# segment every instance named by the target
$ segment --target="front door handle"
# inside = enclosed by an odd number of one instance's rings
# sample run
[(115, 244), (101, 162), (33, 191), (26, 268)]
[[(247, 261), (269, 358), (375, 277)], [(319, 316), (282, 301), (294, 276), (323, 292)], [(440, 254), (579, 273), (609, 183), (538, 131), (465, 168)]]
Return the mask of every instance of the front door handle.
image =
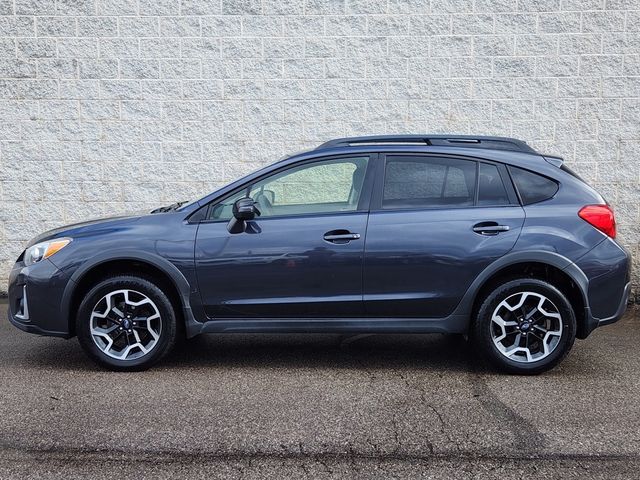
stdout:
[(360, 233), (353, 233), (346, 230), (334, 230), (328, 232), (324, 234), (323, 239), (328, 242), (340, 244), (347, 243), (353, 240), (356, 240), (360, 238)]
[(491, 236), (499, 234), (501, 232), (509, 231), (510, 227), (506, 225), (499, 225), (495, 222), (483, 222), (475, 225), (474, 224), (473, 231), (482, 235), (486, 235)]

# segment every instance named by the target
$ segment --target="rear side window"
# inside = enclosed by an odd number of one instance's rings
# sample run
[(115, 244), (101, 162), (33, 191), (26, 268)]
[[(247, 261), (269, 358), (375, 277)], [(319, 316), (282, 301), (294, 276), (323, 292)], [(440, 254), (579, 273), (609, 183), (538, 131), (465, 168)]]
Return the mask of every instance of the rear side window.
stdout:
[(527, 205), (543, 201), (552, 198), (558, 190), (558, 184), (554, 181), (548, 178), (520, 168), (510, 166), (509, 169), (516, 188), (521, 198), (523, 204)]
[(386, 209), (403, 208), (426, 207), (469, 206), (474, 205), (476, 178), (476, 162), (456, 159), (412, 156), (392, 156), (387, 158), (385, 170), (385, 180), (382, 207)]
[(480, 163), (479, 169), (478, 194), (478, 205), (485, 206), (495, 206), (508, 205), (510, 202), (506, 189), (496, 165), (490, 164)]

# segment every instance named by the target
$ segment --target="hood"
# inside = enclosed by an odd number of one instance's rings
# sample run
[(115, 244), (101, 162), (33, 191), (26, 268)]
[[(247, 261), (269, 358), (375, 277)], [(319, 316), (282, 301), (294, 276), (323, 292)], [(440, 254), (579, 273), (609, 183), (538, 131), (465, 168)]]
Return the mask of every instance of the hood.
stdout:
[(117, 216), (101, 218), (59, 227), (45, 232), (33, 238), (26, 247), (27, 248), (39, 242), (63, 236), (73, 237), (81, 236), (88, 231), (95, 232), (96, 228), (101, 229), (116, 229), (120, 225), (134, 222), (140, 219), (142, 214), (127, 216)]

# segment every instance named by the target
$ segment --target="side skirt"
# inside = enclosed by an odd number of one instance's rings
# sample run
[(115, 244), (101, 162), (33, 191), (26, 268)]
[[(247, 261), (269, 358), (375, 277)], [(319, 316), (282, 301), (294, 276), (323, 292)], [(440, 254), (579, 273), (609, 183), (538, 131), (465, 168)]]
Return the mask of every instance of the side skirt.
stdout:
[(192, 336), (202, 333), (463, 333), (467, 331), (469, 317), (465, 315), (453, 315), (443, 318), (319, 318), (305, 319), (283, 318), (250, 318), (246, 319), (228, 318), (218, 318), (200, 324), (199, 331), (193, 331), (187, 332)]

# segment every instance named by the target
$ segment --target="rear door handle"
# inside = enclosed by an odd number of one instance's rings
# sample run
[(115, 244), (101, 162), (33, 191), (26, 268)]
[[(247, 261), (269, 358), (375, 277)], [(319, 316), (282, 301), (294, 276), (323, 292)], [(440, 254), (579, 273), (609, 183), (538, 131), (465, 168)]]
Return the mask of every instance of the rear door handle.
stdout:
[(501, 232), (509, 231), (510, 227), (506, 225), (499, 225), (494, 222), (482, 222), (484, 223), (477, 224), (473, 227), (473, 231), (482, 235), (490, 235), (490, 236), (499, 234)]
[(324, 234), (323, 239), (328, 242), (340, 244), (349, 242), (360, 238), (360, 233), (353, 233), (346, 230), (334, 230), (328, 232)]

